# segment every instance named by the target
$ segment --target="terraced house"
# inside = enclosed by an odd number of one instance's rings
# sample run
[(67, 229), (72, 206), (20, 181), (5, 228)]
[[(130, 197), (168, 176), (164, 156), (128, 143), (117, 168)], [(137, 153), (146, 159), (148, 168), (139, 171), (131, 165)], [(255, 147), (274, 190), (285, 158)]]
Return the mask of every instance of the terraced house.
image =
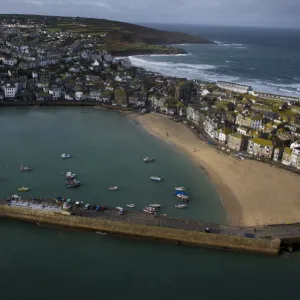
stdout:
[(267, 158), (271, 159), (273, 154), (273, 149), (274, 147), (272, 141), (263, 139), (261, 138), (253, 138), (249, 140), (248, 145), (247, 152), (251, 155), (257, 156), (261, 158)]
[(236, 151), (242, 151), (247, 150), (249, 136), (244, 135), (238, 132), (236, 132), (228, 135), (228, 140), (227, 144), (228, 148), (229, 148)]

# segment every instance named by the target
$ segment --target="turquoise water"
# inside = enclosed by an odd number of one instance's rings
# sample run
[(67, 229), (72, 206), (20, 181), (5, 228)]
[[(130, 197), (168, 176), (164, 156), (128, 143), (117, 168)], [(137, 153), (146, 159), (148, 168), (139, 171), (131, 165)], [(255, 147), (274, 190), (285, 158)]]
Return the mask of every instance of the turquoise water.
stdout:
[[(226, 223), (226, 217), (219, 196), (202, 171), (193, 165), (184, 155), (180, 155), (177, 151), (172, 151), (171, 146), (166, 144), (147, 134), (143, 129), (123, 115), (114, 111), (90, 110), (82, 108), (35, 108), (9, 109), (0, 110), (0, 128), (2, 128), (0, 152), (4, 154), (0, 158), (0, 196), (7, 196), (17, 192), (17, 188), (24, 185), (30, 188), (30, 192), (25, 194), (36, 197), (51, 197), (55, 194), (94, 204), (101, 204), (114, 207), (123, 206), (127, 203), (135, 203), (138, 210), (142, 210), (147, 203), (161, 203), (164, 207), (162, 212), (180, 217)], [(174, 205), (178, 203), (174, 195), (174, 188), (177, 184), (188, 187), (191, 200), (189, 209), (184, 210), (175, 209)], [(79, 188), (73, 189), (65, 188), (64, 172), (71, 171), (77, 174), (82, 184)], [(31, 172), (22, 172), (18, 170), (22, 161), (35, 169)], [(145, 165), (142, 160), (144, 156), (152, 156), (156, 158), (157, 162)], [(150, 181), (149, 176), (159, 176), (163, 178), (163, 182), (157, 183)], [(121, 188), (116, 192), (108, 192), (106, 187), (113, 184)], [(63, 160), (59, 156), (64, 152), (73, 154), (74, 158)]]
[[(37, 299), (49, 300), (56, 299), (181, 299), (185, 298), (208, 299), (280, 299), (298, 294), (298, 279), (300, 258), (297, 254), (289, 259), (192, 248), (97, 235), (92, 233), (69, 231), (36, 226), (32, 224), (0, 219), (0, 300)], [(19, 186), (24, 184), (31, 188), (30, 196), (50, 196), (54, 193), (65, 195), (73, 199), (118, 206), (129, 202), (136, 203), (139, 209), (149, 202), (158, 202), (164, 205), (163, 212), (173, 215), (215, 222), (225, 222), (226, 218), (219, 196), (202, 171), (194, 166), (185, 155), (149, 135), (140, 127), (119, 113), (97, 110), (87, 113), (81, 108), (32, 108), (12, 109), (0, 109), (1, 140), (0, 145), (0, 192), (3, 197), (14, 193)], [(190, 207), (185, 210), (176, 210), (172, 207), (176, 202), (172, 193), (174, 184), (188, 185), (191, 196)], [(83, 185), (77, 189), (65, 190), (62, 173), (69, 170), (77, 174)], [(21, 161), (35, 168), (31, 173), (22, 173), (18, 171)], [(145, 165), (141, 159), (146, 155), (156, 157), (157, 163)], [(106, 189), (112, 182), (122, 187), (117, 193), (109, 193)], [(156, 184), (148, 180), (151, 175), (161, 176), (166, 180)], [(75, 156), (71, 160), (61, 161), (61, 152), (69, 152)]]

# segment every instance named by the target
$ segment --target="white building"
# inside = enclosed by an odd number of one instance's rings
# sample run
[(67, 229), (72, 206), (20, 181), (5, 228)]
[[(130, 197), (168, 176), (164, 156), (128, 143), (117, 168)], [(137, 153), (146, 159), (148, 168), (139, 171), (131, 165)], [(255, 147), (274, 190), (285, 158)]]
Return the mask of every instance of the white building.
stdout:
[(198, 110), (191, 106), (188, 106), (186, 109), (187, 119), (197, 125), (201, 124), (200, 123), (200, 115), (199, 110)]
[(83, 99), (83, 92), (78, 91), (76, 92), (75, 93), (75, 99), (79, 101)]
[(239, 93), (247, 94), (248, 93), (253, 93), (253, 89), (249, 86), (238, 84), (227, 82), (222, 81), (218, 81), (216, 84), (218, 87), (224, 89)]
[(219, 127), (220, 126), (218, 122), (216, 120), (212, 119), (207, 116), (204, 122), (203, 123), (205, 132), (212, 138), (216, 138), (216, 131)]
[(15, 98), (16, 94), (18, 90), (18, 88), (16, 84), (7, 84), (4, 88), (4, 94), (5, 98)]
[(49, 90), (49, 94), (51, 94), (53, 99), (57, 99), (61, 98), (61, 90), (57, 88), (52, 88), (54, 89)]
[(13, 58), (5, 58), (3, 61), (3, 65), (6, 65), (13, 66), (17, 64), (17, 60)]

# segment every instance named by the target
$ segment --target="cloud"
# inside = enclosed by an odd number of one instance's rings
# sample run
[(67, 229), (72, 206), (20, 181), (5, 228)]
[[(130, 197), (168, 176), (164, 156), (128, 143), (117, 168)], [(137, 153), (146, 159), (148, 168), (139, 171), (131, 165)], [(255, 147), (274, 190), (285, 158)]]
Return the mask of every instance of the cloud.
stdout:
[(58, 15), (92, 17), (106, 18), (130, 22), (145, 22), (180, 23), (194, 24), (255, 25), (259, 24), (268, 26), (300, 26), (300, 0), (125, 0), (103, 0), (99, 1), (95, 0), (22, 0), (0, 0), (1, 8), (1, 13), (25, 13)]

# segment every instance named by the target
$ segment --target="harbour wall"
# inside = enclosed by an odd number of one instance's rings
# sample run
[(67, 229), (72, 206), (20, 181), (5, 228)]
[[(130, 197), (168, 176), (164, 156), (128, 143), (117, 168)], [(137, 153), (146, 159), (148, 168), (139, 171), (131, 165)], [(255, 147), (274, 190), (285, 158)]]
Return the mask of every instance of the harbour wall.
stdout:
[(142, 238), (174, 243), (184, 245), (188, 245), (221, 249), (239, 251), (258, 253), (273, 255), (277, 255), (280, 248), (281, 239), (270, 239), (248, 238), (240, 236), (217, 234), (185, 230), (163, 227), (150, 226), (117, 221), (108, 220), (100, 217), (96, 218), (84, 217), (68, 215), (64, 215), (60, 213), (44, 211), (20, 207), (13, 207), (6, 205), (0, 205), (0, 217), (15, 219), (47, 225), (85, 230), (99, 231), (114, 235), (128, 236), (134, 238)]

